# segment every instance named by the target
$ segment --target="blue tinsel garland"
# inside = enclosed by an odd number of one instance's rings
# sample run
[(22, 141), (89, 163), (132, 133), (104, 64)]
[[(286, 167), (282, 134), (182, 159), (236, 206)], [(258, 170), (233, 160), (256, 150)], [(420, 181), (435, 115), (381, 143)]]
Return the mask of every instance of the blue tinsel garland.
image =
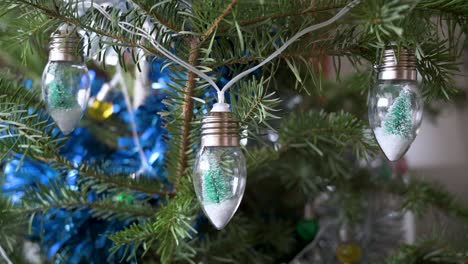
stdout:
[[(119, 221), (105, 221), (93, 218), (89, 210), (84, 210), (73, 212), (59, 210), (51, 214), (39, 215), (34, 218), (32, 233), (30, 239), (40, 241), (43, 252), (50, 260), (55, 259), (59, 264), (63, 256), (67, 263), (75, 264), (82, 263), (112, 263), (121, 261), (119, 254), (109, 257), (109, 251), (112, 246), (111, 241), (106, 238), (106, 234), (115, 232), (123, 228), (130, 223)], [(152, 96), (148, 97), (146, 102), (134, 112), (138, 132), (141, 144), (152, 170), (150, 174), (159, 180), (165, 181), (166, 175), (163, 166), (163, 162), (166, 146), (162, 136), (166, 133), (161, 124), (162, 121), (158, 113), (164, 110), (165, 106), (162, 102), (169, 80), (166, 74), (159, 71), (161, 62), (156, 60), (152, 64), (153, 69), (150, 73), (150, 78), (153, 82), (152, 87), (157, 88)], [(61, 150), (61, 154), (70, 160), (76, 166), (86, 163), (93, 163), (103, 160), (110, 161), (109, 172), (113, 168), (118, 168), (122, 171), (134, 172), (138, 170), (140, 165), (138, 153), (131, 137), (122, 137), (118, 139), (118, 149), (112, 149), (96, 139), (87, 128), (77, 128), (69, 137), (68, 141)], [(20, 202), (24, 189), (37, 183), (48, 184), (49, 179), (57, 178), (59, 173), (45, 164), (25, 158), (22, 165), (17, 171), (21, 156), (17, 155), (2, 166), (5, 177), (1, 191), (15, 202)], [(122, 96), (117, 96), (114, 101), (114, 116), (124, 124), (128, 124), (129, 116)], [(65, 179), (71, 190), (78, 190), (77, 181), (77, 172), (71, 169)], [(105, 80), (101, 78), (96, 78), (93, 72), (91, 76), (93, 80), (92, 89), (92, 94), (96, 94)], [(96, 200), (97, 195), (90, 195), (89, 202)]]

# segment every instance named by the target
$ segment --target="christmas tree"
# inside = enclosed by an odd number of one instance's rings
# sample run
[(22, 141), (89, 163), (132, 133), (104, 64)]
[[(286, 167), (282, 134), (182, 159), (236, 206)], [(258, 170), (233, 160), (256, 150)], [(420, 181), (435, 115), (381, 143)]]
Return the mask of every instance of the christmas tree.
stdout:
[(406, 90), (402, 90), (397, 97), (392, 105), (389, 109), (384, 122), (384, 127), (385, 131), (389, 134), (398, 135), (406, 138), (410, 138), (412, 129), (412, 122), (411, 99), (411, 93)]
[[(415, 51), (425, 103), (454, 98), (460, 92), (453, 78), (459, 72), (464, 36), (468, 31), (468, 3), (464, 0), (274, 0), (247, 1), (243, 0), (166, 1), (146, 0), (2, 0), (0, 22), (0, 154), (2, 158), (0, 213), (0, 262), (13, 263), (253, 263), (293, 263), (312, 247), (320, 248), (333, 264), (349, 255), (365, 264), (371, 246), (392, 253), (379, 255), (379, 263), (430, 263), (442, 260), (448, 263), (465, 263), (467, 252), (437, 238), (411, 245), (399, 243), (360, 243), (358, 235), (339, 240), (337, 232), (332, 232), (340, 243), (317, 243), (324, 234), (348, 223), (358, 226), (367, 216), (368, 194), (385, 193), (400, 197), (400, 210), (412, 210), (425, 215), (433, 206), (451, 217), (468, 222), (468, 209), (449, 192), (430, 182), (414, 179), (408, 181), (383, 181), (380, 169), (370, 166), (378, 157), (378, 148), (369, 131), (365, 116), (366, 94), (375, 81), (375, 66), (381, 62), (382, 50), (389, 45)], [(201, 118), (210, 110), (218, 94), (212, 87), (223, 87), (232, 80), (236, 81), (224, 98), (241, 124), (248, 174), (247, 187), (241, 206), (231, 222), (221, 232), (212, 228), (200, 210), (192, 184), (192, 169), (200, 143)], [(113, 99), (112, 116), (104, 118), (86, 117), (70, 136), (64, 137), (51, 120), (40, 97), (40, 77), (46, 63), (49, 35), (65, 22), (85, 36), (86, 63), (93, 75), (93, 97), (105, 83), (123, 91)], [(409, 129), (408, 97), (403, 93), (397, 99), (389, 114), (388, 131), (406, 137)], [(324, 196), (332, 196), (334, 217), (326, 224), (303, 220), (316, 215), (305, 216), (303, 207)], [(306, 242), (295, 231), (298, 223), (314, 223)], [(208, 173), (205, 184), (221, 189), (216, 182), (221, 176), (216, 169)], [(345, 60), (353, 66), (353, 76), (342, 76)], [(31, 251), (31, 244), (38, 248), (38, 257), (25, 256), (24, 251)], [(237, 81), (236, 76), (248, 69), (253, 70)], [(336, 79), (326, 79), (326, 72), (334, 71)], [(353, 251), (336, 255), (337, 248)], [(308, 31), (294, 39), (303, 30)]]

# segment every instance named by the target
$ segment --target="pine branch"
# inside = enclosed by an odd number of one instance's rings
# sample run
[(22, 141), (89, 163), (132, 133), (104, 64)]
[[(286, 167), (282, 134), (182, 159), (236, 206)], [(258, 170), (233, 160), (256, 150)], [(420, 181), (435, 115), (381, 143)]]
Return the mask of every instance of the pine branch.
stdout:
[(69, 161), (59, 156), (57, 156), (48, 160), (38, 159), (44, 162), (52, 162), (54, 168), (63, 171), (77, 170), (80, 182), (86, 185), (86, 187), (93, 189), (98, 192), (109, 191), (116, 188), (118, 189), (124, 189), (137, 192), (148, 195), (150, 197), (158, 196), (167, 197), (172, 197), (175, 193), (166, 191), (158, 191), (162, 188), (154, 181), (146, 181), (143, 177), (137, 181), (131, 178), (126, 174), (110, 174), (110, 175), (97, 167), (92, 167), (84, 164), (80, 166), (76, 167)]
[(124, 247), (127, 259), (134, 257), (138, 249), (143, 247), (144, 251), (143, 255), (156, 243), (158, 247), (157, 252), (162, 263), (171, 263), (177, 251), (185, 247), (185, 240), (192, 237), (191, 233), (196, 232), (191, 225), (193, 210), (193, 202), (191, 197), (177, 196), (167, 204), (159, 209), (155, 216), (155, 220), (150, 221), (140, 224), (133, 224), (124, 230), (114, 234), (109, 237), (116, 245), (111, 251), (116, 252)]
[(403, 208), (422, 214), (426, 212), (428, 208), (432, 206), (441, 210), (446, 213), (460, 218), (467, 222), (468, 222), (468, 208), (455, 198), (454, 195), (447, 191), (439, 184), (417, 179), (413, 177), (408, 185), (398, 185), (390, 187), (388, 191), (403, 196)]
[(281, 117), (275, 116), (276, 112), (279, 112), (278, 106), (281, 102), (279, 98), (277, 97), (275, 92), (269, 92), (267, 88), (268, 84), (272, 77), (266, 79), (262, 78), (258, 80), (255, 79), (241, 83), (238, 88), (232, 91), (229, 96), (232, 108), (241, 124), (245, 127), (252, 133), (259, 131), (261, 124), (264, 127), (269, 128), (268, 121), (275, 119), (279, 119)]
[(447, 246), (440, 243), (436, 241), (423, 241), (415, 245), (406, 245), (402, 246), (396, 254), (386, 259), (385, 264), (398, 264), (402, 263), (409, 264), (420, 264), (418, 263), (431, 264), (441, 263), (450, 264), (463, 264), (468, 262), (468, 252), (457, 252)]
[(0, 74), (0, 96), (6, 100), (10, 103), (20, 105), (24, 105), (24, 107), (42, 109), (46, 107), (43, 101), (39, 99), (40, 95), (39, 91), (31, 89), (30, 90), (26, 89), (23, 85), (19, 85), (20, 80), (14, 79), (10, 76), (4, 74)]
[(458, 217), (468, 223), (468, 207), (456, 198), (455, 195), (447, 191), (441, 184), (434, 182), (420, 179), (416, 177), (411, 177), (409, 183), (397, 180), (391, 182), (379, 180), (372, 176), (362, 177), (360, 172), (350, 179), (349, 185), (354, 186), (352, 190), (360, 193), (367, 192), (379, 192), (377, 191), (393, 194), (402, 198), (401, 209), (414, 212), (420, 215), (424, 215), (431, 208), (435, 208), (440, 210), (446, 214)]
[(424, 11), (435, 11), (445, 13), (452, 14), (456, 16), (464, 17), (465, 19), (468, 18), (468, 2), (461, 0), (447, 1), (449, 0), (423, 0), (419, 1), (416, 7), (417, 9), (421, 9)]
[[(320, 48), (309, 51), (301, 52), (286, 52), (279, 55), (276, 59), (304, 59), (315, 58), (323, 56), (346, 56), (354, 54), (357, 52), (356, 49), (351, 48), (339, 49), (332, 49)], [(236, 58), (229, 59), (224, 62), (218, 62), (211, 67), (216, 68), (230, 65), (247, 64), (258, 61), (261, 61), (265, 58), (261, 57), (247, 56), (246, 57)]]
[(60, 138), (58, 133), (54, 132), (54, 126), (50, 121), (48, 116), (38, 110), (29, 111), (30, 108), (40, 109), (43, 104), (36, 101), (36, 94), (28, 91), (23, 87), (12, 83), (0, 77), (0, 149), (3, 155), (2, 159), (12, 153), (18, 153), (37, 158), (49, 158), (54, 156), (62, 145), (64, 140)]
[[(44, 32), (49, 32), (48, 28), (51, 24), (49, 19), (44, 15), (30, 14), (33, 12), (24, 13), (12, 12), (0, 17), (0, 24), (8, 24), (8, 27), (0, 31), (0, 46), (2, 46), (0, 67), (4, 67), (9, 69), (17, 76), (30, 78), (35, 81), (40, 81), (44, 66), (47, 61), (46, 52), (42, 49), (48, 37)], [(22, 43), (22, 45), (17, 45), (17, 43)]]
[(343, 8), (346, 5), (345, 4), (339, 5), (328, 6), (321, 8), (314, 8), (297, 11), (288, 12), (272, 14), (271, 15), (254, 18), (249, 19), (241, 21), (238, 23), (242, 26), (255, 26), (255, 25), (266, 21), (270, 21), (283, 18), (298, 16), (311, 15), (315, 13), (322, 12), (326, 12), (337, 9)]
[[(159, 5), (150, 3), (149, 4), (147, 0), (132, 0), (132, 2), (140, 8), (140, 9), (160, 23), (165, 27), (175, 32), (183, 31), (182, 30), (182, 28), (178, 25), (175, 24), (163, 17), (160, 13), (156, 12), (156, 7)], [(162, 10), (167, 14), (173, 13), (169, 11), (174, 11), (175, 10)]]
[(457, 89), (453, 76), (460, 70), (458, 66), (462, 65), (457, 61), (457, 55), (452, 54), (452, 50), (446, 46), (447, 41), (440, 41), (434, 40), (434, 43), (427, 43), (416, 48), (416, 53), (418, 66), (418, 70), (422, 77), (423, 81), (423, 87), (422, 91), (424, 96), (429, 99), (440, 98), (449, 99), (454, 95), (460, 91)]
[[(304, 10), (285, 12), (276, 13), (254, 18), (250, 18), (246, 20), (239, 21), (239, 25), (244, 26), (253, 26), (261, 23), (266, 21), (270, 21), (278, 19), (297, 16), (301, 17), (304, 15), (309, 15), (320, 12), (326, 12), (343, 8), (347, 4), (346, 0), (345, 2), (337, 4), (327, 5), (327, 4), (322, 7), (308, 8)], [(448, 0), (426, 0), (422, 1), (419, 1), (417, 5), (416, 4), (416, 9), (430, 10), (433, 11), (452, 13), (456, 15), (464, 16), (466, 17), (468, 13), (468, 4), (463, 0), (452, 1)], [(361, 4), (365, 6), (365, 3)]]
[[(180, 180), (186, 173), (188, 162), (188, 155), (187, 153), (189, 145), (189, 136), (191, 129), (191, 123), (193, 119), (193, 98), (197, 75), (190, 71), (187, 75), (187, 79), (185, 91), (185, 96), (183, 108), (183, 118), (182, 135), (180, 149), (180, 158), (178, 168), (177, 176), (177, 180), (175, 186), (176, 190)], [(199, 52), (199, 40), (193, 38), (191, 41), (191, 46), (189, 58), (189, 64), (193, 66), (197, 66), (198, 62)]]
[(277, 159), (284, 153), (292, 150), (299, 151), (303, 155), (320, 159), (324, 162), (323, 166), (329, 166), (335, 172), (347, 172), (350, 168), (343, 167), (343, 156), (344, 152), (349, 151), (358, 159), (372, 156), (378, 150), (374, 140), (365, 126), (361, 121), (349, 114), (341, 112), (328, 114), (324, 112), (307, 112), (293, 114), (282, 122), (278, 131), (280, 148), (276, 151), (269, 149), (263, 149), (249, 153), (249, 158), (248, 163), (249, 171), (257, 171), (270, 161)]
[[(303, 147), (309, 148), (319, 156), (323, 156), (329, 143), (335, 146), (334, 151), (339, 153), (351, 146), (357, 159), (368, 157), (377, 150), (376, 145), (373, 139), (366, 129), (366, 126), (358, 119), (349, 114), (344, 112), (327, 114), (324, 112), (309, 112), (293, 115), (281, 125), (280, 136), (284, 141), (284, 146), (294, 147), (292, 148)], [(324, 144), (321, 148), (316, 148), (320, 143)]]
[(95, 27), (81, 23), (81, 21), (74, 17), (70, 17), (63, 15), (56, 10), (50, 9), (44, 6), (35, 3), (28, 0), (10, 0), (14, 2), (15, 1), (38, 10), (48, 16), (78, 27), (97, 34), (101, 36), (105, 36), (118, 42), (113, 44), (124, 45), (128, 47), (134, 47), (141, 48), (159, 57), (165, 58), (165, 56), (161, 53), (155, 49), (149, 46), (145, 46), (134, 40), (109, 32), (103, 30), (98, 27)]
[[(238, 212), (235, 217), (231, 222), (224, 230), (210, 233), (201, 238), (191, 242), (195, 247), (197, 254), (196, 260), (211, 263), (276, 263), (278, 259), (290, 253), (294, 248), (294, 230), (291, 223), (278, 220), (277, 222), (270, 220), (260, 219), (244, 216)], [(271, 249), (266, 252), (262, 251), (266, 248)]]
[(214, 22), (202, 35), (201, 37), (201, 41), (203, 41), (209, 37), (215, 30), (219, 25), (224, 18), (230, 13), (236, 4), (237, 4), (238, 0), (232, 0), (231, 2), (226, 8), (223, 12)]
[[(153, 217), (155, 213), (150, 205), (139, 201), (135, 199), (131, 201), (118, 201), (111, 197), (101, 196), (97, 201), (89, 202), (89, 192), (84, 189), (77, 191), (71, 190), (68, 185), (62, 181), (50, 181), (48, 186), (39, 184), (26, 190), (22, 200), (23, 207), (17, 211), (33, 216), (33, 217), (38, 213), (53, 213), (59, 209), (64, 209), (70, 211), (77, 211), (89, 208), (94, 217), (109, 221), (114, 219), (121, 220), (133, 220), (149, 218)], [(127, 195), (122, 193), (118, 195)]]
[(14, 251), (17, 246), (21, 236), (25, 235), (25, 231), (27, 224), (27, 220), (24, 216), (24, 214), (18, 213), (15, 208), (10, 201), (0, 196), (0, 246), (7, 251), (5, 253), (10, 253)]

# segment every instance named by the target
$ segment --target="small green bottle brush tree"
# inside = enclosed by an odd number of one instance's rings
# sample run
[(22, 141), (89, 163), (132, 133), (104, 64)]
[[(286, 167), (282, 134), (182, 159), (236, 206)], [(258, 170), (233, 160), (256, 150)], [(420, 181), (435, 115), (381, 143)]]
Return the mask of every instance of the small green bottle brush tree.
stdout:
[[(223, 171), (218, 164), (213, 164), (209, 170), (205, 173), (202, 179), (203, 185), (203, 193), (206, 203), (214, 203), (219, 204), (228, 199), (230, 194), (230, 185), (226, 181)], [(215, 160), (211, 160), (212, 163), (216, 162)]]
[(411, 93), (403, 88), (395, 100), (391, 107), (390, 107), (383, 123), (383, 126), (386, 133), (401, 136), (405, 138), (410, 138), (412, 129), (412, 121), (411, 98)]

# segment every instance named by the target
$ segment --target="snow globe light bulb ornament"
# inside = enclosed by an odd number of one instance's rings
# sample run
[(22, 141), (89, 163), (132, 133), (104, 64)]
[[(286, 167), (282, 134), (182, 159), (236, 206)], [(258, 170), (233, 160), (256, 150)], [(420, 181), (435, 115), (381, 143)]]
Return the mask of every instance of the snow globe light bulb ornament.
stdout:
[(42, 95), (49, 113), (63, 134), (67, 135), (73, 131), (81, 119), (86, 108), (90, 92), (90, 79), (87, 68), (84, 62), (84, 58), (82, 50), (83, 46), (82, 37), (77, 33), (75, 28), (66, 24), (62, 24), (51, 36), (49, 59), (48, 63), (44, 70), (42, 78)]
[(194, 166), (193, 177), (194, 188), (204, 213), (215, 227), (219, 230), (225, 227), (235, 213), (242, 199), (244, 193), (246, 182), (246, 163), (245, 158), (240, 147), (239, 128), (238, 122), (230, 111), (228, 105), (223, 103), (216, 103), (211, 112), (202, 119), (202, 139), (201, 148), (199, 152)]
[(376, 139), (386, 157), (391, 161), (397, 161), (405, 154), (414, 140), (421, 124), (423, 112), (423, 102), (421, 94), (418, 87), (416, 65), (414, 53), (404, 48), (399, 49), (395, 46), (390, 46), (385, 49), (382, 64), (378, 66), (378, 76), (376, 85), (372, 90), (368, 105), (369, 107), (369, 121), (374, 133)]

